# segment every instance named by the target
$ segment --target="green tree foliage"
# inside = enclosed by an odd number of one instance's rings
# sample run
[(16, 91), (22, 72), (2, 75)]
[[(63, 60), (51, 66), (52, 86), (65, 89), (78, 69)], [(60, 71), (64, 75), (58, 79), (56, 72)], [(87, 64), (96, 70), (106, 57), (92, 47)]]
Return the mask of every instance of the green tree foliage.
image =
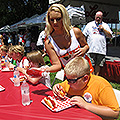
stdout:
[(48, 0), (0, 0), (0, 19), (1, 17), (0, 22), (0, 27), (2, 27), (8, 24), (9, 25), (11, 25), (17, 22), (18, 22), (23, 19), (27, 17), (30, 17), (36, 14), (40, 14), (39, 15), (45, 12), (46, 10), (47, 12), (48, 6), (48, 2), (49, 4)]

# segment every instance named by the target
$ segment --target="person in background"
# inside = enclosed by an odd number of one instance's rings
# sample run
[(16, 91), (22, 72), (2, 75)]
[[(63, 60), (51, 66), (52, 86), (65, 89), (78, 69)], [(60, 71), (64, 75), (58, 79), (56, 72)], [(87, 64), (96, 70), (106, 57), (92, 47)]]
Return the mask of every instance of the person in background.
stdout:
[(24, 57), (24, 47), (20, 45), (16, 45), (14, 46), (10, 49), (9, 48), (9, 53), (12, 58), (12, 59), (16, 60), (16, 64), (18, 64), (16, 66), (12, 64), (8, 67), (11, 69), (15, 67), (17, 67), (19, 71), (19, 68), (23, 68), (27, 69), (29, 66), (29, 62), (26, 57), (25, 55)]
[(74, 58), (65, 65), (64, 71), (66, 76), (66, 80), (64, 82), (56, 84), (53, 87), (53, 92), (54, 94), (59, 96), (60, 98), (60, 94), (59, 91), (63, 90), (67, 95), (67, 96), (71, 98), (70, 100), (71, 104), (74, 104), (80, 107), (81, 108), (88, 109), (86, 110), (93, 112), (103, 118), (101, 119), (108, 120), (112, 120), (118, 118), (119, 114), (119, 105), (116, 98), (112, 87), (108, 81), (101, 77), (96, 75), (90, 74), (90, 67), (87, 60), (84, 58), (80, 56)]
[(17, 66), (16, 62), (17, 61), (12, 58), (12, 56), (11, 52), (13, 48), (14, 50), (14, 46), (12, 45), (11, 45), (8, 50), (8, 57), (11, 59), (9, 60), (10, 62), (11, 63), (16, 66)]
[(23, 31), (19, 31), (21, 32), (18, 34), (19, 41), (18, 39), (18, 45), (22, 45), (23, 33)]
[(56, 72), (60, 70), (65, 66), (67, 62), (68, 62), (76, 56), (84, 56), (87, 51), (88, 51), (89, 47), (86, 41), (84, 36), (79, 28), (74, 27), (71, 25), (69, 15), (65, 7), (61, 4), (54, 4), (49, 7), (46, 18), (46, 27), (45, 31), (47, 38), (45, 42), (45, 46), (46, 52), (47, 52), (49, 56), (51, 61), (52, 61), (52, 66), (46, 69), (46, 71), (52, 72)]
[(102, 67), (105, 61), (106, 49), (106, 37), (107, 37), (111, 38), (112, 36), (112, 31), (111, 31), (109, 26), (104, 22), (102, 21), (103, 17), (103, 13), (100, 11), (98, 11), (95, 16), (95, 20), (91, 22), (88, 23), (83, 31), (83, 33), (85, 36), (87, 40), (88, 46), (89, 44), (89, 49), (88, 53), (92, 62), (92, 64), (94, 67), (94, 74), (99, 75), (100, 69), (100, 67)]
[[(50, 67), (46, 65), (45, 66), (44, 58), (43, 60), (42, 53), (41, 52), (37, 50), (38, 51), (34, 51), (27, 53), (27, 59), (29, 60), (30, 68), (32, 69), (33, 68), (37, 70), (41, 70), (41, 71), (47, 67)], [(43, 76), (35, 77), (31, 76), (27, 74), (25, 69), (23, 68), (19, 70), (27, 77), (27, 81), (28, 80), (32, 83), (34, 84), (39, 83), (39, 82), (44, 84), (48, 87), (51, 88), (50, 76), (49, 73), (45, 74), (41, 75)]]
[(7, 55), (8, 51), (8, 46), (4, 45), (2, 47), (1, 45), (0, 52), (0, 53), (3, 59), (5, 59), (5, 57), (9, 56)]
[(3, 44), (4, 45), (3, 39), (3, 35), (1, 33), (0, 36), (0, 48)]
[(44, 50), (44, 42), (46, 34), (45, 36), (45, 30), (44, 30), (40, 32), (36, 46), (39, 47), (40, 50)]
[(18, 45), (18, 34), (17, 36), (16, 31), (13, 31), (12, 36), (13, 40), (12, 38), (12, 45)]
[(9, 51), (9, 47), (5, 45), (1, 46), (0, 50), (1, 60), (0, 60), (2, 64), (2, 66), (4, 66), (6, 61), (8, 64), (11, 63), (12, 59), (10, 55), (9, 54), (8, 49)]
[(11, 33), (9, 32), (7, 36), (8, 40), (8, 45), (12, 45), (12, 40), (13, 42), (12, 38), (13, 40)]
[(31, 51), (31, 33), (29, 29), (27, 29), (26, 34), (26, 38), (25, 49), (27, 53)]
[(8, 38), (6, 34), (7, 33), (3, 33), (3, 45), (7, 45), (8, 47)]

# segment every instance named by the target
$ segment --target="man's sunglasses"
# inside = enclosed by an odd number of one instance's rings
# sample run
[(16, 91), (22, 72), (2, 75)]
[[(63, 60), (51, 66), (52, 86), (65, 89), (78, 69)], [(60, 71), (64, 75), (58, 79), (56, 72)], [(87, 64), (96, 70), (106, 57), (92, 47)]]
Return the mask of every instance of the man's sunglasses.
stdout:
[(84, 77), (84, 75), (75, 79), (68, 79), (66, 76), (67, 81), (70, 83), (75, 83), (75, 82), (83, 77)]
[(54, 20), (58, 21), (57, 22), (61, 20), (61, 18), (56, 18), (56, 19), (50, 19), (53, 23), (54, 21)]

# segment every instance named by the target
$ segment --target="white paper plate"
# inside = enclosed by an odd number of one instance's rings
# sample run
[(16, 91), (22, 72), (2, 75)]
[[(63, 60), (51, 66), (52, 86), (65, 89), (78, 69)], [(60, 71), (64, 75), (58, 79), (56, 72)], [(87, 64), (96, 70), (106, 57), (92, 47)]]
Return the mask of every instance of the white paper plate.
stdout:
[(4, 68), (0, 71), (5, 72), (14, 71), (9, 69), (9, 68)]
[(6, 89), (4, 87), (0, 85), (0, 91), (2, 91)]
[[(14, 84), (14, 77), (11, 77), (10, 79)], [(20, 76), (19, 78), (21, 79), (23, 77), (26, 79), (27, 79), (26, 76), (22, 75), (24, 76)], [(19, 81), (21, 82), (25, 81), (23, 80), (24, 81)]]
[(70, 98), (69, 98), (65, 96), (65, 98), (64, 99), (60, 99), (59, 97), (52, 96), (53, 99), (56, 99), (57, 103), (57, 107), (52, 109), (45, 103), (44, 99), (41, 100), (42, 103), (49, 109), (54, 112), (58, 112), (69, 108), (73, 106), (75, 106), (70, 103)]

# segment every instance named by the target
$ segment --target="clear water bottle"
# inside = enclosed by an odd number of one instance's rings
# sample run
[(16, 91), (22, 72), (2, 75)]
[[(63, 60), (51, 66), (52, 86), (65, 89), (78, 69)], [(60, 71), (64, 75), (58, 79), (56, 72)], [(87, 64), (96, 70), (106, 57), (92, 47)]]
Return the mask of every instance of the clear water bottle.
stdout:
[(20, 86), (20, 81), (18, 75), (15, 75), (14, 78), (14, 86)]
[(26, 81), (23, 81), (22, 86), (21, 84), (21, 89), (22, 99), (22, 103), (24, 106), (29, 105), (30, 105), (30, 101), (29, 90), (29, 86)]
[(19, 74), (20, 74), (17, 68), (17, 67), (14, 69), (13, 76), (18, 76), (19, 79)]
[(8, 65), (9, 63), (7, 59), (5, 59), (5, 67), (8, 68)]

